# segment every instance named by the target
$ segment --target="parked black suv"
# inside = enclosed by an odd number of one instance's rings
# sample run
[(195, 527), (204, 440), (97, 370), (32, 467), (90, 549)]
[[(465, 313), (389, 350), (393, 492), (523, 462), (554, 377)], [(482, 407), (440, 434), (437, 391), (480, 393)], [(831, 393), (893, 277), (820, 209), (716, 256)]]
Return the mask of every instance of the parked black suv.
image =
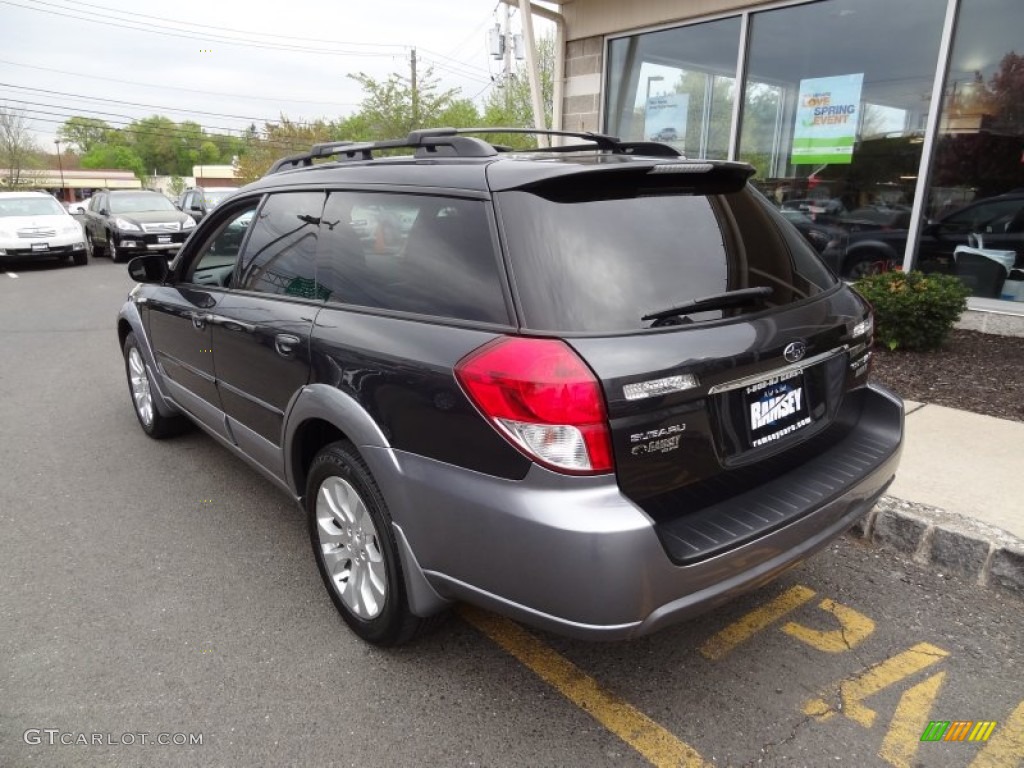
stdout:
[[(128, 265), (138, 284), (120, 313), (118, 329), (138, 421), (153, 438), (173, 433), (184, 414), (286, 491), (307, 513), (313, 551), (328, 591), (345, 620), (363, 639), (384, 645), (402, 642), (455, 599), (476, 603), (538, 626), (585, 638), (637, 637), (714, 606), (765, 582), (835, 538), (865, 514), (894, 477), (902, 440), (902, 401), (868, 380), (873, 327), (868, 305), (824, 267), (812, 248), (770, 203), (746, 183), (753, 169), (740, 163), (684, 160), (668, 146), (577, 133), (591, 144), (514, 154), (450, 128), (374, 144), (333, 143), (278, 162), (265, 178), (241, 190), (206, 219), (172, 263), (147, 255)], [(412, 156), (375, 158), (375, 152), (408, 147)]]
[(175, 254), (195, 227), (195, 220), (178, 210), (170, 200), (159, 193), (147, 190), (104, 190), (94, 194), (91, 202), (84, 214), (86, 236), (94, 256), (105, 253), (118, 263), (140, 253), (159, 252), (166, 257)]

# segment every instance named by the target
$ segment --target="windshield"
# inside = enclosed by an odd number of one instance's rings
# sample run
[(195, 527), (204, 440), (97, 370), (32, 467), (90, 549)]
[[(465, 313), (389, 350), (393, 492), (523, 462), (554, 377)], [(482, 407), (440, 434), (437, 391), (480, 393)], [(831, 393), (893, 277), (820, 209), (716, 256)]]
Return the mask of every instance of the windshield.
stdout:
[(0, 199), (0, 217), (42, 216), (55, 215), (60, 215), (64, 213), (64, 209), (55, 199), (47, 197), (20, 197)]
[[(522, 307), (524, 325), (532, 329), (565, 332), (618, 332), (650, 327), (643, 317), (696, 299), (735, 290), (763, 286), (774, 289), (764, 302), (751, 302), (728, 312), (750, 312), (798, 301), (836, 285), (834, 279), (798, 231), (759, 194), (750, 189), (726, 195), (676, 194), (628, 194), (617, 188), (615, 198), (582, 184), (584, 199), (548, 199), (532, 192), (514, 191), (498, 194), (498, 204), (509, 247), (510, 264)], [(723, 318), (724, 310), (714, 309), (693, 317), (696, 321)]]
[(232, 189), (220, 189), (212, 190), (208, 189), (203, 193), (203, 198), (208, 208), (213, 208), (226, 198), (238, 190)]
[(157, 211), (173, 211), (177, 210), (171, 202), (160, 194), (142, 194), (110, 195), (109, 209), (111, 213), (127, 213)]

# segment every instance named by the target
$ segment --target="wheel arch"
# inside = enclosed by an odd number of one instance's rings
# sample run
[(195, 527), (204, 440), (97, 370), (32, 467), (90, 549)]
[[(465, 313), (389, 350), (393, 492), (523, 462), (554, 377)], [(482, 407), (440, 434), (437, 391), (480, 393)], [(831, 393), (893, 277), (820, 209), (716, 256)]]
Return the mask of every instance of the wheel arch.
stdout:
[(865, 240), (849, 245), (843, 258), (841, 274), (846, 274), (850, 266), (866, 255), (876, 253), (881, 255), (885, 258), (901, 264), (903, 256), (889, 243), (879, 240)]
[[(351, 441), (358, 450), (364, 448), (391, 448), (383, 431), (361, 404), (349, 394), (325, 384), (312, 384), (302, 388), (290, 408), (286, 420), (284, 446), (286, 481), (299, 499), (304, 496), (309, 466), (319, 450), (330, 443), (345, 439)], [(367, 454), (374, 452), (359, 451), (370, 464), (375, 475), (380, 469)]]

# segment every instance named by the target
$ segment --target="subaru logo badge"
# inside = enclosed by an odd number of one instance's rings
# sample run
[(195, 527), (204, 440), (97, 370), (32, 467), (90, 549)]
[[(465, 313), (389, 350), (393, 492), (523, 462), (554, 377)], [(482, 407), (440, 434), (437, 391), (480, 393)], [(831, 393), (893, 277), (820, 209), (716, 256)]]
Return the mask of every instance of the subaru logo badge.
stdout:
[(806, 343), (802, 341), (796, 341), (787, 345), (784, 350), (784, 357), (787, 362), (794, 363), (800, 361), (804, 356), (806, 352)]

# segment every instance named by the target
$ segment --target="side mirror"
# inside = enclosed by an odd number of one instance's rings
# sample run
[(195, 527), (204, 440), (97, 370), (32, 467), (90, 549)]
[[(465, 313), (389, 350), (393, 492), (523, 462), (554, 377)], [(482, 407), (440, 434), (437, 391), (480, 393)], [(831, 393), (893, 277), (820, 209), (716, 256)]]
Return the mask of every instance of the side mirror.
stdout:
[(101, 208), (98, 213), (102, 216), (109, 216), (109, 210), (105, 208)]
[(165, 255), (157, 253), (139, 256), (132, 259), (127, 266), (130, 277), (138, 283), (161, 283), (165, 281), (169, 273), (168, 263)]
[(203, 213), (204, 210), (201, 202), (194, 202), (190, 208), (191, 211), (196, 212)]

